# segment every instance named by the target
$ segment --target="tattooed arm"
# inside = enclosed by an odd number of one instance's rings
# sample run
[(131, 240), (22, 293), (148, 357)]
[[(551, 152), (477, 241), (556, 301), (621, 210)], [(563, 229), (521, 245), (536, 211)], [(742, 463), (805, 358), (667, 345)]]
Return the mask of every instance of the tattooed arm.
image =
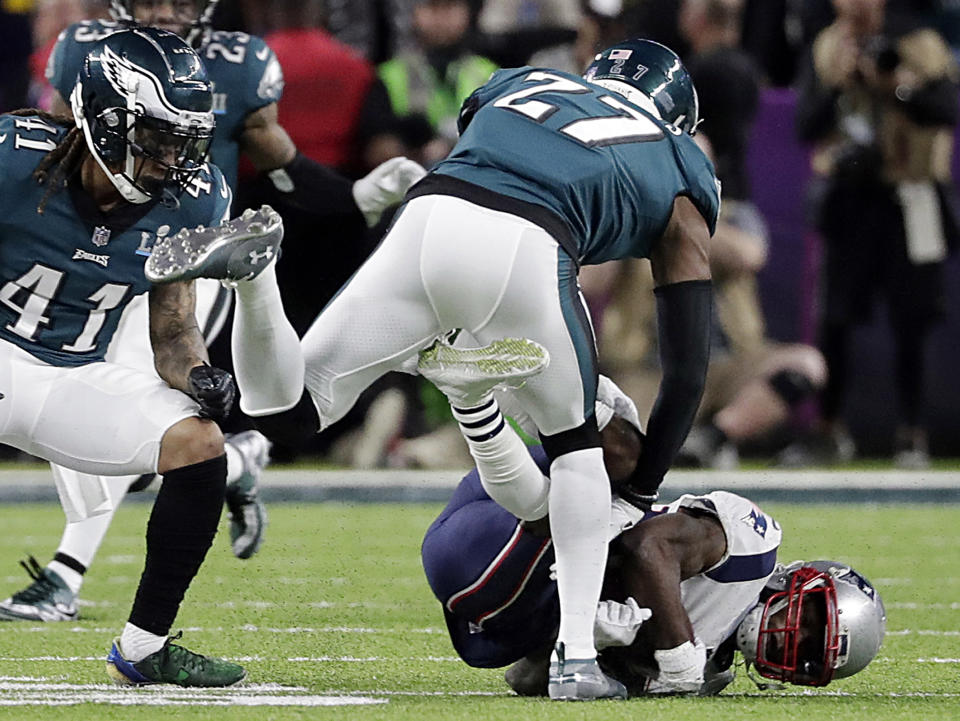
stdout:
[(173, 388), (189, 393), (188, 377), (192, 368), (208, 364), (208, 354), (195, 315), (195, 305), (196, 297), (194, 283), (190, 281), (151, 286), (149, 298), (150, 338), (155, 360), (155, 367), (160, 377)]

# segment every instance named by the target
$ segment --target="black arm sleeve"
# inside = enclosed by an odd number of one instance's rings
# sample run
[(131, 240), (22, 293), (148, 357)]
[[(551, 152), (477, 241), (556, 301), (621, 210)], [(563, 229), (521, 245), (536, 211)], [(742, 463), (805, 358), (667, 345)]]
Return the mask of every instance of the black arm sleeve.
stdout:
[(353, 182), (332, 169), (312, 160), (299, 152), (287, 166), (267, 173), (276, 192), (271, 194), (281, 203), (285, 203), (312, 214), (322, 216), (339, 216), (353, 214), (362, 217), (352, 194)]
[(631, 494), (651, 496), (655, 493), (689, 431), (703, 393), (709, 356), (712, 309), (712, 284), (708, 279), (670, 284), (656, 288), (659, 352), (663, 374), (658, 396), (649, 419), (646, 437), (636, 468), (628, 483)]

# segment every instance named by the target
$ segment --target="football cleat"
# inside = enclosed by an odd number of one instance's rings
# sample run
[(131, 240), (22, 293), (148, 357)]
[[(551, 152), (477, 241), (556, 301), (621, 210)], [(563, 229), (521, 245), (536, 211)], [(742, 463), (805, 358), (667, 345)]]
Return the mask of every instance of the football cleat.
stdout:
[(234, 282), (252, 279), (265, 269), (278, 254), (283, 235), (283, 226), (281, 216), (269, 206), (265, 205), (258, 210), (247, 209), (240, 216), (215, 227), (200, 226), (190, 229), (181, 229), (178, 233), (157, 240), (143, 269), (147, 279), (154, 283), (166, 283), (202, 277)]
[(248, 559), (256, 553), (262, 544), (267, 523), (266, 509), (259, 497), (258, 482), (262, 472), (269, 462), (270, 442), (264, 435), (255, 430), (251, 430), (227, 435), (225, 441), (239, 452), (243, 461), (243, 471), (238, 478), (226, 485), (226, 502), (230, 516), (230, 534), (232, 550), (235, 556), (241, 559)]
[(58, 574), (49, 569), (41, 567), (33, 556), (29, 556), (27, 560), (19, 562), (34, 581), (28, 587), (15, 593), (9, 598), (0, 603), (0, 620), (19, 620), (48, 622), (76, 620), (78, 616), (77, 597)]
[(115, 638), (106, 661), (106, 672), (116, 684), (138, 686), (165, 683), (186, 687), (227, 687), (242, 681), (246, 676), (246, 671), (242, 666), (219, 658), (203, 656), (171, 642), (181, 637), (181, 632), (175, 636), (168, 638), (163, 647), (158, 651), (137, 662), (128, 661), (122, 654), (119, 637)]
[(503, 338), (479, 348), (456, 348), (444, 339), (438, 339), (428, 348), (420, 352), (417, 367), (418, 373), (430, 381), (447, 396), (453, 405), (460, 407), (472, 407), (484, 400), (494, 389), (516, 389), (522, 387), (528, 378), (542, 371), (549, 363), (549, 352), (540, 344), (526, 338)]
[(627, 688), (618, 681), (604, 674), (595, 658), (579, 660), (565, 658), (564, 643), (558, 642), (551, 657), (548, 685), (548, 694), (551, 700), (574, 701), (587, 701), (601, 699), (627, 699)]

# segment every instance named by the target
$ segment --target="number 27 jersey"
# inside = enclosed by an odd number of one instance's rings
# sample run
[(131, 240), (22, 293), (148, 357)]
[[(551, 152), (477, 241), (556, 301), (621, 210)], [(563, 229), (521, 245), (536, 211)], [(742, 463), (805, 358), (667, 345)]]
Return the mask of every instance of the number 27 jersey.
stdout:
[(557, 239), (578, 262), (592, 264), (627, 257), (648, 257), (654, 241), (662, 235), (671, 216), (674, 199), (681, 194), (691, 199), (713, 232), (719, 208), (719, 186), (711, 163), (691, 137), (607, 89), (561, 71), (526, 67), (499, 71), (465, 102), (461, 115), (462, 136), (450, 155), (432, 170), (434, 175), (448, 176), (546, 210), (561, 221), (570, 237)]

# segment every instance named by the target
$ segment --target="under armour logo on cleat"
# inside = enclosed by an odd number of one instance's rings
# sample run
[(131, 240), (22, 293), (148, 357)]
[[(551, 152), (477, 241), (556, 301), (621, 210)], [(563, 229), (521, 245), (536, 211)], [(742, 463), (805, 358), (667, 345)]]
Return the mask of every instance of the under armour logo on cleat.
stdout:
[(250, 260), (251, 264), (255, 265), (259, 264), (261, 260), (269, 260), (273, 255), (273, 248), (267, 248), (262, 251), (251, 251), (248, 256)]

